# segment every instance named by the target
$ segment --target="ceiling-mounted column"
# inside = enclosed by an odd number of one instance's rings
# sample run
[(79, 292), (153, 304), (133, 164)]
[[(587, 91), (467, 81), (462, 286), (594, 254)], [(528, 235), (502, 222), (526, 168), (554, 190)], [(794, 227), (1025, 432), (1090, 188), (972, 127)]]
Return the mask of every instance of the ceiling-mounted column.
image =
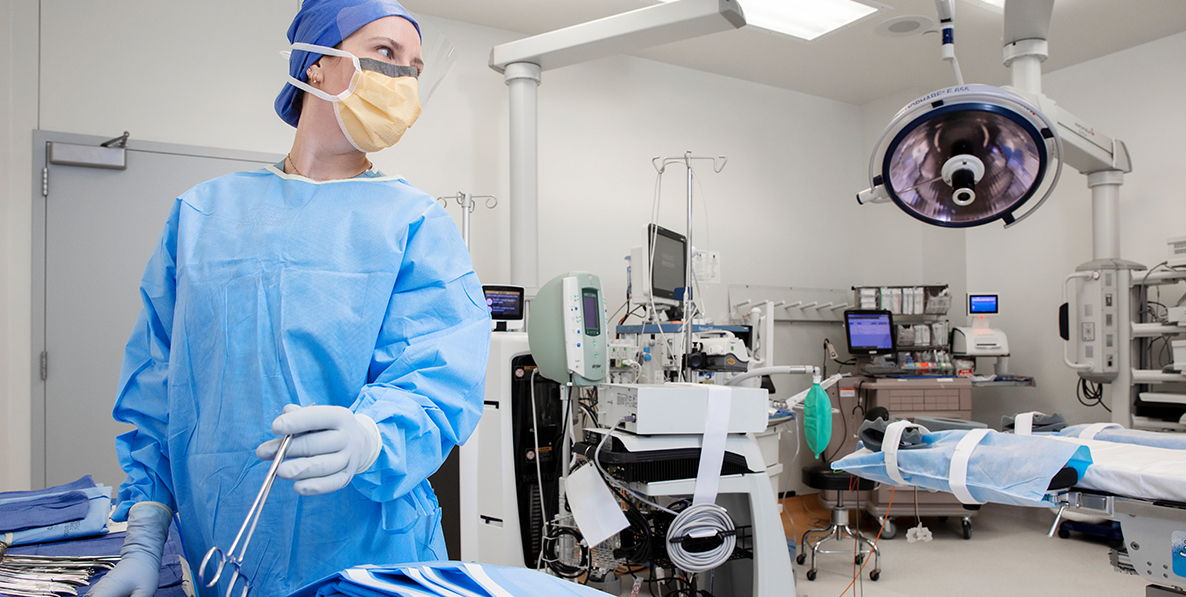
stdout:
[(511, 283), (528, 288), (538, 288), (538, 126), (537, 103), (538, 87), (541, 80), (541, 67), (535, 63), (517, 62), (506, 66), (504, 73), (509, 92), (510, 126), (509, 134), (510, 148), (510, 233)]

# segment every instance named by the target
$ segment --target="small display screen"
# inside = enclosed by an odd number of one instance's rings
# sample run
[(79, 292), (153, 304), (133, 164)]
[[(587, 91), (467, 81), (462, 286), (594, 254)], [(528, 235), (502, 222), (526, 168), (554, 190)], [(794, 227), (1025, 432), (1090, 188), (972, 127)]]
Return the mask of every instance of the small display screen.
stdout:
[(511, 321), (523, 319), (523, 309), (524, 295), (522, 288), (512, 287), (484, 286), (483, 289), (487, 305), (493, 320)]
[(654, 225), (648, 234), (652, 235), (653, 249), (653, 259), (651, 271), (652, 292), (654, 296), (669, 299), (682, 300), (685, 286), (686, 270), (686, 244), (683, 236)]
[(848, 349), (851, 354), (863, 355), (892, 353), (894, 348), (893, 328), (890, 311), (849, 311), (845, 313), (845, 320), (848, 343)]
[(585, 336), (598, 336), (600, 333), (600, 327), (599, 306), (597, 298), (597, 292), (595, 288), (587, 288), (582, 291), (583, 307), (582, 315), (584, 320)]
[(992, 294), (990, 295), (986, 294), (984, 295), (969, 295), (968, 304), (968, 310), (970, 314), (998, 314), (998, 295)]

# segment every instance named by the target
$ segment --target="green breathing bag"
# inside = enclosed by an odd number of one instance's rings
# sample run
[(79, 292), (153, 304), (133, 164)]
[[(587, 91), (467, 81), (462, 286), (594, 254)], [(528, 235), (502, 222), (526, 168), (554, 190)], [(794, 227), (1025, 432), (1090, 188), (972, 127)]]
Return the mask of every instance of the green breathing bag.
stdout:
[(832, 404), (826, 391), (816, 381), (808, 393), (804, 401), (804, 429), (807, 445), (817, 459), (828, 445), (831, 439), (832, 427)]

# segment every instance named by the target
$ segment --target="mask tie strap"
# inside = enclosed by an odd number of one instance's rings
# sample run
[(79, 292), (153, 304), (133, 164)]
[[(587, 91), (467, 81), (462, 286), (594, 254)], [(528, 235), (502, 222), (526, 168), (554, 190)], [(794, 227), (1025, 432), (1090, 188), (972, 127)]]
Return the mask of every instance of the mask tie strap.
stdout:
[(289, 75), (288, 79), (290, 84), (297, 88), (312, 94), (321, 99), (332, 102), (340, 102), (353, 94), (362, 69), (358, 58), (351, 53), (334, 48), (303, 43), (294, 43), (291, 49), (307, 52), (346, 58), (350, 58), (354, 66), (355, 72), (347, 89), (337, 95), (333, 95), (313, 87), (307, 83)]

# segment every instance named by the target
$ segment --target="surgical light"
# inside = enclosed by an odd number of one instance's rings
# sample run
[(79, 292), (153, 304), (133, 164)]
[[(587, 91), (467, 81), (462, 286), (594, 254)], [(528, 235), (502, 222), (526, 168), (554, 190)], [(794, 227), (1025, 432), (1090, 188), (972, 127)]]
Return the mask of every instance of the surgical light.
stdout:
[[(854, 22), (877, 11), (876, 7), (852, 0), (744, 0), (743, 5), (747, 24), (770, 31), (792, 36), (809, 41)], [(666, 3), (675, 0), (661, 0)]]
[[(1062, 171), (1061, 144), (1054, 124), (1019, 95), (1000, 88), (981, 85), (961, 85), (932, 93), (909, 104), (898, 113), (882, 135), (869, 163), (872, 188), (857, 195), (859, 203), (892, 201), (912, 216), (929, 224), (950, 227), (971, 227), (1003, 219), (1007, 227), (1028, 216), (1048, 198)], [(1027, 204), (1032, 206), (1024, 214), (1018, 211)], [(1033, 203), (1033, 198), (1044, 189), (1044, 193)]]

